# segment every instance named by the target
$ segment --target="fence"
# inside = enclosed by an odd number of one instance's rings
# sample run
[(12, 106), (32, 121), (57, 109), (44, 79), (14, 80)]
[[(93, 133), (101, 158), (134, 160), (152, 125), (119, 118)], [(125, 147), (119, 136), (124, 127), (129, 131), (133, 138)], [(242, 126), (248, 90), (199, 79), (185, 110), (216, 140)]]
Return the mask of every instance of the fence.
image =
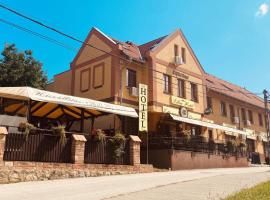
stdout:
[(115, 152), (115, 150), (112, 145), (112, 142), (110, 141), (111, 137), (108, 137), (102, 142), (88, 136), (87, 138), (87, 142), (85, 144), (85, 154), (84, 152), (85, 158), (84, 157), (85, 163), (94, 164), (115, 164), (128, 165), (130, 164), (129, 149), (129, 142), (127, 139), (124, 146), (124, 150), (121, 156), (116, 158), (114, 150)]
[(193, 137), (189, 138), (181, 137), (150, 137), (149, 140), (149, 148), (154, 149), (172, 149), (189, 151), (215, 154), (224, 155), (231, 155), (240, 157), (244, 157), (248, 156), (244, 148), (237, 147), (235, 146), (231, 147), (224, 143), (216, 143), (212, 140), (206, 140), (205, 138), (199, 137)]
[(26, 139), (25, 134), (14, 133), (10, 133), (6, 136), (6, 140), (4, 152), (4, 160), (9, 161), (25, 161), (46, 162), (71, 163), (71, 145), (72, 139), (71, 137), (67, 137), (66, 143), (61, 143), (60, 137), (52, 134), (46, 133), (39, 131), (35, 131), (35, 133), (30, 133), (27, 140)]

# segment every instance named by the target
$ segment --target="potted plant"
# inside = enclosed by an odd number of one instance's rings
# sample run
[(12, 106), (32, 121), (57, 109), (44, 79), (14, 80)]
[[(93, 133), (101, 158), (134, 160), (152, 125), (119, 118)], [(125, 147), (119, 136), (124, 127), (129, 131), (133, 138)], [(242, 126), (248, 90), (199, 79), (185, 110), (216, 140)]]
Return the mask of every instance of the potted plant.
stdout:
[(226, 142), (227, 150), (230, 154), (231, 153), (235, 152), (236, 148), (236, 142), (233, 140), (229, 140)]
[(113, 152), (113, 157), (115, 162), (117, 162), (117, 161), (125, 152), (125, 144), (126, 140), (125, 136), (120, 132), (122, 131), (116, 131), (115, 135), (109, 140), (111, 144)]
[(31, 131), (32, 130), (34, 129), (34, 125), (31, 124), (27, 122), (21, 122), (19, 125), (18, 130), (24, 133), (25, 135), (26, 142), (28, 139), (29, 135)]
[(181, 133), (183, 133), (183, 142), (186, 146), (190, 141), (191, 137), (191, 131), (189, 130), (185, 130)]
[(95, 139), (103, 143), (106, 142), (106, 136), (105, 132), (101, 129), (97, 129), (96, 132)]
[(67, 139), (66, 140), (66, 135), (65, 126), (61, 125), (60, 125), (56, 127), (53, 127), (53, 131), (55, 135), (56, 134), (60, 136), (60, 142), (63, 146), (65, 144)]
[(209, 149), (212, 153), (216, 148), (215, 141), (213, 139), (209, 139), (208, 143), (209, 145)]

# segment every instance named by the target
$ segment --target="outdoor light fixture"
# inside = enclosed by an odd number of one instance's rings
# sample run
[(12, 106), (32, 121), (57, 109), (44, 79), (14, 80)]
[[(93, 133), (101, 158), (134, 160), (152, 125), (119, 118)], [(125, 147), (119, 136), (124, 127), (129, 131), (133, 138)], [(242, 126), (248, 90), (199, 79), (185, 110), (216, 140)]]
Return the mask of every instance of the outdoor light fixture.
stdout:
[(210, 115), (212, 112), (212, 108), (206, 108), (204, 112), (205, 115)]

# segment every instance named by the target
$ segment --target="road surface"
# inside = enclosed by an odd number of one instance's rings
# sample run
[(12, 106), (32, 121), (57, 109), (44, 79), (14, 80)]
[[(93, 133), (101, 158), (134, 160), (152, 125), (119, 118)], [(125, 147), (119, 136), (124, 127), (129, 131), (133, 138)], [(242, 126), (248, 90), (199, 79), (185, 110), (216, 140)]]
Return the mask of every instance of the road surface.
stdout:
[(219, 199), (237, 191), (245, 187), (249, 187), (263, 181), (270, 180), (270, 167), (253, 167), (251, 168), (217, 169), (193, 170), (189, 170), (169, 172), (160, 172), (144, 174), (125, 175), (98, 177), (80, 178), (74, 179), (58, 180), (39, 182), (30, 182), (5, 185), (0, 185), (0, 199), (7, 200), (31, 200), (35, 199), (42, 200), (96, 200), (100, 199), (121, 200), (153, 199), (157, 200), (170, 199), (194, 199), (198, 200), (203, 199)]

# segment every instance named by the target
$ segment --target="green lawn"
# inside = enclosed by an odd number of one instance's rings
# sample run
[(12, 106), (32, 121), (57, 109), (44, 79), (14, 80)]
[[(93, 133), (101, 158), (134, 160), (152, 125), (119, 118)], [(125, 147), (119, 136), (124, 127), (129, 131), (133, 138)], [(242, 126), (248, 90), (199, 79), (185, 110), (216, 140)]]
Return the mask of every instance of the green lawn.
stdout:
[(249, 189), (245, 189), (234, 195), (230, 196), (224, 200), (270, 200), (270, 181), (258, 185), (254, 187)]

